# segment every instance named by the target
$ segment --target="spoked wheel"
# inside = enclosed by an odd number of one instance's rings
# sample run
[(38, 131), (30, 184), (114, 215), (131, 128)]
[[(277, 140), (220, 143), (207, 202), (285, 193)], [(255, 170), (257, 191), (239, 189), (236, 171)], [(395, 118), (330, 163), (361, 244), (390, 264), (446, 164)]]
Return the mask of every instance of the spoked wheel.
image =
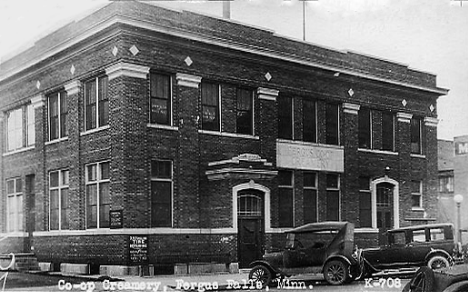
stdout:
[(430, 258), (428, 262), (428, 267), (432, 269), (439, 269), (443, 268), (451, 266), (450, 265), (450, 261), (449, 263), (448, 259), (443, 256), (434, 256)]
[(338, 260), (332, 260), (325, 265), (324, 270), (324, 275), (325, 279), (329, 284), (336, 285), (340, 285), (344, 283), (348, 282), (350, 276), (349, 273), (349, 266), (342, 261)]
[(260, 282), (262, 286), (263, 287), (264, 287), (268, 286), (271, 282), (272, 278), (272, 274), (270, 270), (266, 267), (261, 265), (257, 265), (252, 268), (249, 274), (249, 279), (253, 280), (255, 282)]

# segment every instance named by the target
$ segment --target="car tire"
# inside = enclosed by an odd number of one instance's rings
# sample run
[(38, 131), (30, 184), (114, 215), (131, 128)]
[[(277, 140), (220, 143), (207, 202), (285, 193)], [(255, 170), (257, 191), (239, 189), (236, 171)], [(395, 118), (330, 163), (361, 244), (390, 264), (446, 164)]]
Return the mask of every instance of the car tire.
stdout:
[(258, 265), (253, 267), (249, 273), (249, 279), (254, 281), (255, 283), (260, 282), (262, 286), (262, 288), (266, 287), (271, 283), (272, 279), (272, 274), (270, 270), (265, 266), (261, 265)]
[(438, 269), (448, 267), (450, 266), (450, 262), (449, 261), (446, 257), (439, 255), (434, 255), (436, 256), (432, 256), (428, 261), (428, 267), (432, 269)]
[(346, 263), (340, 260), (331, 260), (325, 264), (324, 271), (324, 277), (327, 282), (332, 285), (340, 285), (348, 282), (350, 277), (349, 272), (349, 264)]

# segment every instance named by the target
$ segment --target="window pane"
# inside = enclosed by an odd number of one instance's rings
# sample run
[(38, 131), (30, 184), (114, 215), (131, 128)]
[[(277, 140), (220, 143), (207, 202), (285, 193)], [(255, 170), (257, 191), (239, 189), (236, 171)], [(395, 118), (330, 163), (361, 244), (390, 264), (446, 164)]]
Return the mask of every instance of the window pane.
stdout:
[(422, 207), (421, 204), (421, 195), (414, 195), (413, 193), (412, 198), (412, 207), (414, 207), (418, 208)]
[(50, 140), (57, 139), (59, 136), (59, 126), (58, 122), (59, 118), (58, 94), (53, 94), (53, 95), (49, 97), (49, 116), (50, 136)]
[(292, 227), (294, 226), (293, 219), (293, 190), (288, 188), (279, 188), (279, 227)]
[(285, 170), (282, 170), (278, 171), (278, 185), (288, 186), (292, 186), (292, 172), (290, 171)]
[(50, 186), (51, 188), (56, 187), (58, 187), (59, 183), (59, 172), (51, 172), (50, 175)]
[(172, 176), (172, 165), (171, 161), (152, 161), (152, 167), (151, 169), (152, 173), (152, 177), (157, 178), (163, 178), (170, 179)]
[(170, 107), (169, 100), (167, 99), (163, 99), (151, 98), (151, 123), (165, 124), (169, 124), (169, 113)]
[(109, 179), (109, 162), (105, 162), (100, 164), (101, 172), (101, 178), (102, 180)]
[(339, 185), (338, 180), (339, 182), (339, 176), (335, 174), (327, 174), (327, 189), (331, 188), (332, 189), (337, 189)]
[(154, 181), (151, 183), (152, 205), (152, 226), (157, 227), (170, 227), (172, 219), (172, 183), (170, 182), (166, 182)]
[(150, 78), (151, 86), (151, 97), (155, 97), (159, 99), (169, 99), (170, 97), (170, 78), (168, 75), (156, 74), (151, 74), (151, 80)]
[(339, 219), (339, 191), (333, 191), (327, 190), (327, 220), (334, 221), (338, 221)]
[(411, 192), (414, 193), (420, 193), (421, 191), (421, 182), (419, 181), (411, 181)]
[(316, 173), (310, 172), (304, 172), (303, 175), (303, 183), (304, 187), (316, 187)]
[(370, 190), (370, 178), (368, 177), (359, 177), (359, 189), (362, 190)]
[(361, 107), (359, 111), (359, 148), (363, 148), (367, 149), (371, 148), (371, 121), (370, 110), (367, 108), (363, 108)]
[(57, 190), (54, 190), (50, 191), (50, 229), (53, 230), (58, 230), (59, 228), (59, 191)]
[(253, 96), (252, 91), (244, 89), (238, 89), (237, 92), (237, 120), (236, 118), (237, 133), (246, 134), (253, 134), (253, 127), (252, 110)]
[(317, 222), (317, 190), (306, 189), (303, 191), (304, 195), (304, 223), (308, 223)]
[(86, 187), (87, 203), (87, 228), (96, 228), (97, 226), (97, 185), (89, 185)]
[(26, 141), (28, 146), (30, 145), (34, 145), (35, 143), (35, 111), (34, 107), (30, 104), (29, 104), (26, 109), (27, 111), (27, 141)]
[(315, 101), (309, 100), (305, 100), (304, 98), (303, 103), (303, 140), (309, 142), (316, 142), (316, 105)]
[(15, 187), (16, 193), (21, 193), (22, 191), (22, 180), (20, 179), (15, 179)]
[(411, 153), (420, 154), (421, 154), (421, 122), (419, 118), (414, 118), (412, 119), (411, 120)]
[(14, 150), (23, 147), (23, 122), (22, 118), (23, 116), (23, 112), (22, 108), (21, 108), (8, 112), (7, 125), (7, 144), (8, 150)]
[(338, 110), (339, 108), (337, 104), (327, 104), (326, 109), (326, 143), (329, 144), (338, 145), (339, 143), (339, 119)]
[(86, 130), (96, 128), (96, 82), (94, 81), (90, 81), (85, 84), (85, 122)]
[(293, 116), (292, 109), (293, 111), (292, 100), (294, 99), (287, 97), (279, 97), (278, 100), (278, 137), (285, 139), (292, 139), (293, 133)]
[(394, 151), (394, 117), (392, 113), (390, 112), (383, 112), (382, 115), (382, 150), (393, 151)]
[(91, 165), (87, 166), (87, 178), (88, 182), (95, 181), (97, 178), (97, 166), (95, 165)]
[(107, 125), (109, 120), (109, 111), (108, 90), (108, 78), (106, 77), (102, 77), (98, 79), (98, 86), (99, 114), (98, 119), (99, 117), (99, 127), (101, 127)]
[(7, 184), (7, 194), (11, 194), (15, 193), (15, 180), (8, 180), (6, 186)]
[(372, 223), (371, 202), (371, 193), (369, 192), (360, 192), (359, 211), (359, 215), (360, 227), (372, 227)]

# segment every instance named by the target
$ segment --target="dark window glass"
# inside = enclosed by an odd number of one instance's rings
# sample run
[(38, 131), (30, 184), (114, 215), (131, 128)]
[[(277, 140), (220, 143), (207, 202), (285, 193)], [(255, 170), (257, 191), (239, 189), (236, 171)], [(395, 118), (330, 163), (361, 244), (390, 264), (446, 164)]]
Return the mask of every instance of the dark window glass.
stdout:
[(151, 223), (152, 227), (172, 227), (172, 162), (170, 161), (157, 160), (152, 162), (151, 169)]
[(304, 185), (303, 196), (304, 196), (303, 201), (304, 223), (308, 223), (317, 222), (317, 192), (316, 173), (310, 172), (303, 172), (303, 187)]
[(417, 117), (413, 117), (411, 120), (411, 153), (417, 154), (421, 154), (422, 153), (421, 140), (421, 119)]
[(237, 92), (237, 120), (236, 118), (237, 133), (243, 134), (247, 134), (252, 135), (253, 133), (253, 93), (251, 90), (243, 89), (238, 89)]
[(278, 173), (278, 184), (281, 186), (292, 186), (292, 172), (290, 171), (280, 170)]
[(107, 125), (109, 121), (109, 110), (108, 87), (108, 80), (107, 75), (103, 77), (97, 78), (85, 83), (85, 130), (89, 130)]
[(278, 102), (278, 137), (284, 139), (293, 139), (293, 104), (292, 106), (293, 99), (288, 97), (279, 97)]
[(335, 174), (327, 174), (327, 189), (338, 189), (339, 183), (339, 176)]
[(278, 172), (279, 192), (278, 210), (279, 218), (279, 227), (294, 227), (293, 216), (293, 210), (294, 206), (293, 201), (293, 196), (292, 171), (282, 170)]
[(202, 83), (202, 128), (203, 130), (220, 131), (220, 123), (219, 116), (220, 118), (219, 97), (219, 85), (211, 83)]
[(383, 112), (382, 113), (382, 150), (390, 151), (394, 151), (394, 116), (391, 112), (385, 111)]
[(88, 130), (96, 128), (96, 80), (92, 80), (94, 81), (87, 82), (85, 85), (85, 129)]
[(334, 221), (338, 221), (339, 219), (339, 207), (340, 201), (339, 196), (340, 198), (339, 183), (339, 175), (333, 174), (327, 174), (327, 213), (326, 211), (327, 220)]
[(316, 173), (312, 172), (304, 172), (303, 177), (304, 177), (303, 182), (304, 187), (310, 187), (315, 188), (316, 186)]
[(58, 107), (59, 101), (59, 96), (57, 93), (52, 95), (49, 98), (49, 126), (50, 140), (53, 140), (59, 138), (59, 105)]
[(304, 99), (303, 102), (303, 140), (309, 142), (316, 142), (316, 129), (317, 125), (316, 120), (316, 102), (312, 100), (308, 100)]
[(359, 132), (359, 148), (370, 149), (371, 147), (371, 111), (367, 108), (365, 108), (361, 107), (359, 111), (359, 126), (358, 124)]
[(369, 177), (359, 177), (359, 189), (362, 190), (370, 190), (370, 181)]
[(103, 77), (98, 79), (98, 107), (99, 111), (98, 120), (98, 126), (101, 127), (107, 125), (109, 120), (109, 106), (108, 91), (107, 93), (108, 87), (108, 79), (107, 77)]
[(359, 203), (359, 227), (372, 227), (371, 198), (370, 185), (370, 181), (369, 177), (359, 177), (359, 187), (360, 191), (359, 196), (360, 194)]
[(60, 93), (60, 137), (64, 137), (68, 136), (68, 125), (67, 127), (68, 121), (68, 98), (67, 93), (64, 91)]
[(166, 75), (158, 74), (151, 74), (150, 81), (151, 90), (150, 91), (151, 96), (150, 101), (150, 123), (155, 123), (159, 124), (170, 125), (171, 97), (170, 80), (170, 76)]
[(326, 107), (326, 144), (339, 145), (339, 106), (336, 104), (327, 104)]

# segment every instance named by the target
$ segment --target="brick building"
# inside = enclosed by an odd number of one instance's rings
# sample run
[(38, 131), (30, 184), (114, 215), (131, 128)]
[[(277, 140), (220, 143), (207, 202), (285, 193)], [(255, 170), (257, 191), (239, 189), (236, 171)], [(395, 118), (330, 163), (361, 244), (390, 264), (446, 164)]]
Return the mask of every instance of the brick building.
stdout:
[(355, 53), (338, 51), (279, 36), (271, 31), (186, 11), (176, 11), (142, 3), (116, 1), (81, 20), (70, 24), (36, 42), (34, 46), (2, 64), (0, 74), (1, 150), (0, 253), (33, 251), (42, 262), (91, 264), (92, 268), (108, 265), (131, 265), (145, 262), (159, 266), (182, 262), (239, 262), (242, 268), (265, 250), (279, 246), (282, 230), (313, 221), (344, 220), (356, 223), (356, 243), (362, 247), (376, 244), (385, 229), (433, 220), (437, 213), (437, 98), (448, 90), (436, 87), (436, 75), (414, 70), (405, 65)]

